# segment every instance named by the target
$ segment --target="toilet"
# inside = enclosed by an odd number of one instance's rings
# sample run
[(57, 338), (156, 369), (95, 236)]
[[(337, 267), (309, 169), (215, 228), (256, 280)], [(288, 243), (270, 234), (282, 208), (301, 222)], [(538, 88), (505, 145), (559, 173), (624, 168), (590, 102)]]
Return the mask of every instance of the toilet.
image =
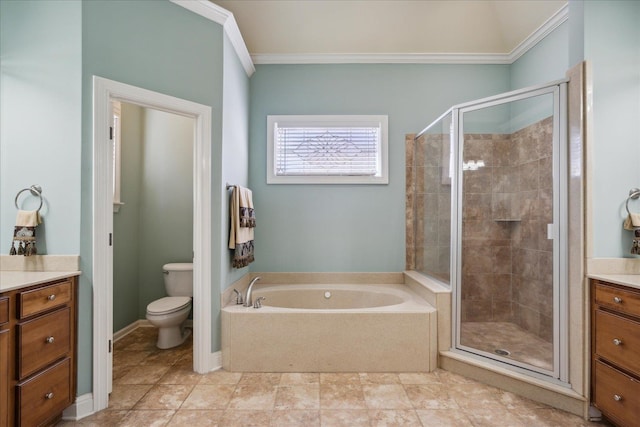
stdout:
[(163, 265), (164, 284), (167, 296), (154, 301), (147, 305), (146, 319), (159, 330), (156, 346), (161, 349), (166, 349), (178, 346), (184, 342), (191, 335), (192, 330), (182, 327), (191, 310), (193, 291), (193, 263), (170, 263)]

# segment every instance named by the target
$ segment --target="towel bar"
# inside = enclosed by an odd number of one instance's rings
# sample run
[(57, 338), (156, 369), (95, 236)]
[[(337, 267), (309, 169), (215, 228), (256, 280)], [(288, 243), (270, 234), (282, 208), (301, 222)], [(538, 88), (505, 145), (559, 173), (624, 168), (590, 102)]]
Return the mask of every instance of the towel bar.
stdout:
[(16, 196), (15, 199), (14, 203), (16, 207), (16, 209), (20, 209), (18, 205), (18, 199), (21, 194), (26, 191), (30, 191), (33, 196), (38, 197), (39, 197), (40, 201), (40, 204), (37, 210), (39, 212), (42, 207), (43, 203), (43, 199), (41, 194), (42, 192), (42, 187), (38, 185), (32, 185), (28, 188), (26, 188), (19, 191)]
[(636, 199), (640, 198), (640, 189), (638, 188), (634, 188), (630, 190), (629, 195), (629, 196), (626, 201), (625, 206), (628, 214), (631, 215), (628, 204), (631, 199)]

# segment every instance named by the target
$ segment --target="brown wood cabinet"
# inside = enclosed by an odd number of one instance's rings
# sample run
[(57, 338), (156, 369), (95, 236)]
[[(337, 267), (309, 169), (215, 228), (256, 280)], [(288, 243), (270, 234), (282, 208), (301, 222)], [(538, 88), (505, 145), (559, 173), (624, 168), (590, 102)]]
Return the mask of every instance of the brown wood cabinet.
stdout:
[[(72, 404), (76, 396), (77, 376), (77, 297), (78, 287), (77, 276), (0, 293), (0, 426), (42, 426), (54, 424), (61, 416), (63, 410)], [(3, 305), (6, 301), (6, 317), (3, 317)]]
[(640, 417), (640, 290), (599, 280), (591, 280), (591, 288), (593, 299), (591, 320), (592, 328), (591, 343), (592, 353), (591, 402), (611, 421), (620, 426), (636, 426)]

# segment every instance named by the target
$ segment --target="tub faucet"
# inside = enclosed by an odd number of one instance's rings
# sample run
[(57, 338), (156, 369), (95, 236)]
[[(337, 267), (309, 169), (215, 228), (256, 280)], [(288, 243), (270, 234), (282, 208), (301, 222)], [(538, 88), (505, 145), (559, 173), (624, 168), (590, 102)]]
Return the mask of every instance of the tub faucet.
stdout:
[(247, 289), (244, 301), (244, 307), (252, 307), (252, 299), (251, 295), (252, 289), (255, 283), (261, 279), (261, 277), (260, 276), (253, 278), (249, 285)]

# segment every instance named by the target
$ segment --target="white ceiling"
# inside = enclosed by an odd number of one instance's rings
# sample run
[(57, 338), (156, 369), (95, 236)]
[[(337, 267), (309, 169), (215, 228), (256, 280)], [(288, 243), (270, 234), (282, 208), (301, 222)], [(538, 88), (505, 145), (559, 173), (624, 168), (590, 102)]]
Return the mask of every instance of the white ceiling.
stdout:
[(488, 54), (509, 55), (538, 30), (566, 8), (567, 0), (215, 0), (214, 3), (233, 13), (249, 52), (255, 60), (259, 58), (314, 55), (450, 55)]

